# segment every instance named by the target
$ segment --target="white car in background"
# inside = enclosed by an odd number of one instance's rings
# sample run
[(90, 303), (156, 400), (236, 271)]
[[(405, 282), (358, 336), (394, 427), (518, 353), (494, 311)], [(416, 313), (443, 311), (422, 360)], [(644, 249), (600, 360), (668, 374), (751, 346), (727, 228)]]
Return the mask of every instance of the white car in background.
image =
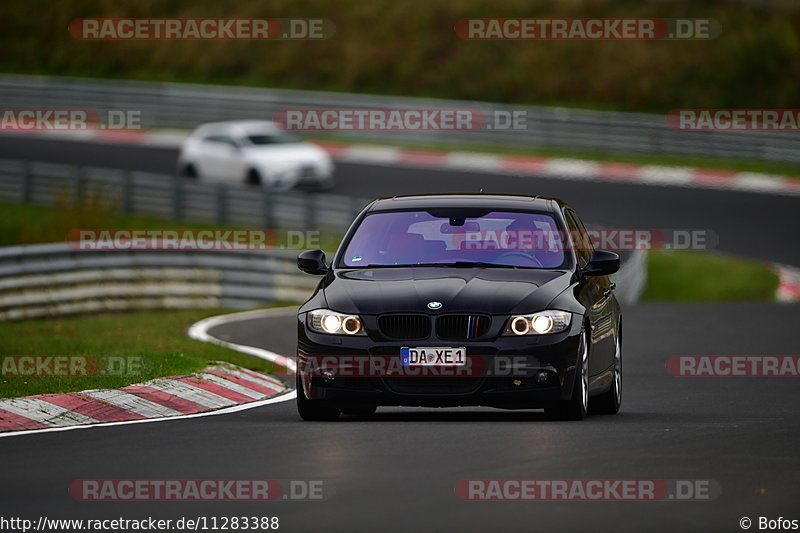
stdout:
[(184, 176), (206, 181), (245, 183), (284, 190), (296, 187), (326, 189), (333, 185), (333, 163), (326, 151), (314, 144), (300, 139), (276, 126), (272, 121), (233, 121), (209, 123), (199, 126), (183, 144), (178, 161), (178, 174)]

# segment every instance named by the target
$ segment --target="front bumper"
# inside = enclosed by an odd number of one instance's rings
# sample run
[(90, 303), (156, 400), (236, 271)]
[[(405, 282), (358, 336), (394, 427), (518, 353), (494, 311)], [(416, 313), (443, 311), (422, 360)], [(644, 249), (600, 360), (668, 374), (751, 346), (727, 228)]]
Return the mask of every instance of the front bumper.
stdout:
[[(298, 373), (307, 398), (327, 400), (342, 407), (365, 405), (412, 406), (486, 406), (510, 408), (535, 408), (570, 397), (573, 387), (581, 325), (580, 317), (575, 316), (567, 331), (551, 335), (511, 337), (496, 336), (479, 342), (444, 340), (432, 337), (423, 341), (389, 341), (376, 336), (356, 336), (326, 335), (308, 331), (305, 325), (305, 313), (298, 315)], [(464, 367), (448, 367), (437, 369), (401, 366), (401, 347), (428, 346), (466, 347), (468, 365)]]

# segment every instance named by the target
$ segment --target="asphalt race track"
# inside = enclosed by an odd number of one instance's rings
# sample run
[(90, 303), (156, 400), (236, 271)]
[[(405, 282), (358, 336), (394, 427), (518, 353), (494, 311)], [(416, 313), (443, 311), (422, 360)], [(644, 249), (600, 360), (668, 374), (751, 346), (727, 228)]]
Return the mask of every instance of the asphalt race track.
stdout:
[[(471, 408), (440, 410), (384, 408), (371, 420), (344, 419), (335, 423), (302, 423), (290, 401), (229, 415), (179, 421), (81, 430), (0, 439), (0, 454), (14, 461), (3, 463), (0, 503), (17, 516), (101, 517), (277, 515), (285, 531), (558, 531), (737, 531), (742, 516), (790, 517), (797, 512), (800, 423), (797, 416), (798, 385), (790, 378), (679, 378), (668, 375), (663, 362), (672, 354), (783, 354), (796, 352), (797, 334), (785, 326), (800, 321), (800, 307), (763, 304), (717, 305), (644, 304), (626, 308), (624, 411), (615, 417), (592, 416), (578, 423), (546, 421), (540, 411), (507, 411)], [(218, 478), (320, 480), (332, 495), (327, 501), (252, 503), (183, 503), (79, 502), (69, 498), (66, 488), (73, 480), (90, 478)], [(723, 493), (713, 501), (617, 502), (468, 502), (457, 499), (453, 489), (457, 480), (474, 479), (715, 479)], [(211, 330), (215, 335), (291, 353), (293, 316), (232, 324)]]
[[(559, 197), (571, 203), (584, 220), (612, 228), (669, 230), (673, 229), (704, 230), (718, 237), (718, 249), (743, 256), (800, 266), (800, 247), (794, 246), (800, 231), (797, 197), (663, 186), (565, 180), (407, 167), (337, 163), (337, 185), (332, 192), (363, 197), (373, 197), (432, 192), (476, 192), (517, 193)], [(100, 144), (5, 135), (0, 138), (0, 158), (24, 159), (168, 173), (174, 172), (178, 150), (127, 145)]]
[[(800, 306), (772, 304), (648, 304), (625, 307), (624, 386), (623, 412), (616, 416), (592, 416), (581, 422), (549, 422), (540, 411), (506, 411), (478, 408), (438, 410), (383, 408), (370, 420), (347, 418), (335, 423), (302, 423), (291, 401), (221, 416), (13, 437), (0, 439), (0, 507), (4, 516), (67, 518), (242, 516), (279, 516), (282, 531), (740, 531), (739, 520), (746, 516), (757, 522), (759, 516), (797, 518), (800, 427), (797, 380), (789, 378), (679, 378), (668, 375), (664, 362), (672, 355), (796, 355)], [(797, 199), (769, 195), (554, 180), (340, 164), (338, 192), (383, 195), (425, 191), (478, 190), (558, 195), (568, 200), (590, 221), (644, 228), (706, 228), (720, 236), (720, 248), (752, 257), (800, 265), (800, 249), (786, 236), (798, 234)], [(66, 489), (74, 479), (259, 478), (324, 481), (325, 501), (252, 503), (78, 502), (69, 496)], [(464, 479), (657, 479), (714, 480), (722, 493), (711, 501), (607, 502), (467, 502), (455, 497), (454, 484)], [(31, 138), (0, 143), (0, 156), (168, 171), (173, 167), (174, 150), (43, 141)], [(210, 332), (220, 338), (288, 354), (295, 353), (294, 318), (290, 315), (221, 325)]]

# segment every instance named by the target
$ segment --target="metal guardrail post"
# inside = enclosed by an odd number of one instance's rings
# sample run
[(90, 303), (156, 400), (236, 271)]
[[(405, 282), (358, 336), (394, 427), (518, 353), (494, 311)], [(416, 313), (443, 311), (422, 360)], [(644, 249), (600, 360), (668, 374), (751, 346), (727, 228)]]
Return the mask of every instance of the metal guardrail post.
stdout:
[(183, 218), (183, 178), (176, 176), (171, 177), (173, 181), (172, 185), (173, 197), (173, 208), (172, 219), (176, 221), (181, 221)]
[(306, 195), (306, 200), (304, 203), (304, 210), (305, 214), (304, 221), (304, 229), (307, 231), (311, 231), (318, 228), (317, 215), (316, 195), (310, 193)]
[(128, 214), (132, 213), (134, 207), (133, 192), (133, 182), (130, 170), (123, 170), (122, 173), (121, 196), (121, 208), (123, 213)]
[(268, 191), (262, 189), (262, 200), (261, 204), (262, 208), (262, 218), (264, 226), (264, 229), (275, 230), (274, 201), (272, 194)]
[(76, 205), (80, 205), (84, 204), (86, 190), (85, 169), (81, 166), (77, 166), (74, 171), (73, 196), (73, 203)]
[(218, 224), (225, 224), (227, 217), (227, 187), (223, 184), (219, 184), (216, 188), (216, 220)]
[(351, 207), (352, 217), (354, 220), (356, 216), (357, 217), (365, 206), (364, 200), (360, 198), (352, 198), (352, 203)]
[(22, 162), (21, 167), (22, 167), (21, 178), (21, 193), (20, 202), (26, 204), (31, 203), (32, 199), (33, 179), (34, 179), (30, 162), (26, 160)]

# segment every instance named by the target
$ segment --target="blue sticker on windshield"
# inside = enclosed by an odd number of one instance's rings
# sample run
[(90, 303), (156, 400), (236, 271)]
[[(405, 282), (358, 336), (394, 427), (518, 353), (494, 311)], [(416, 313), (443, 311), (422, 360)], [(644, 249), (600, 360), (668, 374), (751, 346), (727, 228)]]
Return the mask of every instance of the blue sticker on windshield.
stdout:
[(361, 256), (355, 256), (350, 260), (353, 262), (358, 262), (362, 260), (364, 258)]

